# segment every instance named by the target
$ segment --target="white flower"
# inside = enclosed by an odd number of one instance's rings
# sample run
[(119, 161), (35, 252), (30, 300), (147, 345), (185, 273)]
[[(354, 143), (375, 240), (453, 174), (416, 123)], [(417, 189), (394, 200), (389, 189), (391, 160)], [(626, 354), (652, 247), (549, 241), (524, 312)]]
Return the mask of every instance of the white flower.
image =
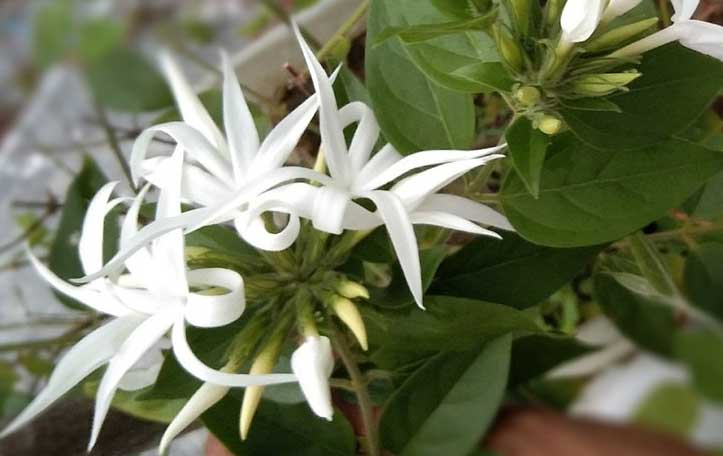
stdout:
[(561, 14), (560, 21), (562, 32), (561, 43), (578, 43), (586, 41), (596, 30), (602, 19), (603, 12), (606, 2), (605, 0), (567, 0)]
[[(124, 261), (129, 273), (110, 278), (100, 278), (79, 287), (72, 286), (55, 275), (31, 255), (31, 260), (42, 277), (58, 291), (98, 311), (114, 318), (83, 338), (60, 360), (46, 387), (16, 419), (2, 433), (10, 433), (29, 421), (99, 367), (108, 364), (98, 389), (89, 449), (94, 446), (113, 397), (127, 372), (172, 329), (173, 349), (178, 360), (190, 373), (206, 381), (237, 386), (291, 382), (295, 381), (294, 375), (251, 376), (218, 372), (207, 367), (196, 358), (188, 345), (185, 335), (186, 322), (199, 327), (215, 327), (229, 324), (240, 317), (245, 307), (243, 279), (234, 271), (216, 268), (186, 271), (183, 236), (179, 229), (155, 239), (148, 247), (140, 249)], [(87, 211), (79, 244), (79, 255), (85, 272), (100, 269), (102, 262), (104, 221), (107, 213), (123, 200), (108, 201), (116, 183), (110, 183), (103, 187), (94, 198)], [(156, 219), (180, 215), (181, 169), (184, 160), (182, 150), (178, 147), (170, 159), (158, 170), (162, 189), (157, 204)], [(138, 214), (147, 186), (132, 203), (121, 229), (121, 247), (136, 234)], [(207, 295), (191, 292), (189, 287), (218, 287), (228, 291), (223, 295)]]
[(699, 4), (699, 0), (673, 0), (675, 13), (672, 17), (673, 24), (668, 27), (639, 40), (612, 53), (609, 57), (626, 58), (640, 55), (648, 51), (672, 42), (677, 41), (687, 48), (723, 61), (723, 27), (718, 25), (698, 20), (691, 19)]
[(331, 421), (333, 414), (329, 381), (334, 365), (334, 361), (330, 341), (326, 336), (309, 336), (293, 353), (291, 359), (292, 369), (298, 379), (300, 386), (308, 404), (316, 415)]

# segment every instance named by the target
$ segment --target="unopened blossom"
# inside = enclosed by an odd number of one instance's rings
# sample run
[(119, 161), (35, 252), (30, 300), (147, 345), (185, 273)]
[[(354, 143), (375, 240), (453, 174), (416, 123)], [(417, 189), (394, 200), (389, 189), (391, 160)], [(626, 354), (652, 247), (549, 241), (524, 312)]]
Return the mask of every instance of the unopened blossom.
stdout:
[(300, 386), (309, 406), (315, 414), (328, 420), (332, 420), (333, 410), (329, 381), (334, 366), (334, 362), (330, 340), (324, 336), (308, 336), (292, 355), (291, 362), (292, 369), (298, 379)]
[(671, 18), (673, 24), (614, 52), (609, 56), (616, 58), (628, 58), (638, 56), (646, 52), (669, 43), (677, 41), (685, 47), (723, 61), (723, 27), (708, 22), (691, 19), (699, 4), (699, 0), (673, 0), (675, 13)]

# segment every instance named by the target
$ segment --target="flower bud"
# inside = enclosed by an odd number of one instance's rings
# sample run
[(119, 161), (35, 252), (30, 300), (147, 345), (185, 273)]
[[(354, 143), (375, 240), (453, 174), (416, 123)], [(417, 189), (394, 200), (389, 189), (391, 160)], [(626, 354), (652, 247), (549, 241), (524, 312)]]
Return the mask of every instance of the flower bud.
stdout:
[(554, 135), (560, 132), (562, 125), (562, 121), (554, 116), (549, 115), (545, 115), (537, 122), (537, 128), (544, 133), (548, 135)]
[(654, 26), (658, 22), (658, 18), (649, 18), (611, 30), (585, 44), (585, 49), (590, 52), (597, 52), (614, 48), (634, 38)]
[(578, 95), (593, 97), (603, 96), (625, 88), (631, 82), (641, 76), (641, 73), (634, 71), (621, 73), (608, 73), (585, 75), (574, 80), (571, 84), (572, 90)]
[(356, 338), (360, 345), (364, 350), (368, 350), (368, 343), (365, 325), (359, 310), (353, 302), (345, 297), (337, 296), (331, 303), (332, 309), (344, 324), (349, 328)]
[(303, 393), (312, 411), (317, 415), (331, 421), (333, 414), (329, 381), (334, 365), (334, 361), (329, 338), (322, 336), (307, 337), (302, 345), (295, 350), (291, 358), (291, 367), (298, 380)]
[(347, 279), (342, 279), (335, 287), (335, 289), (338, 294), (346, 298), (351, 299), (360, 298), (369, 299), (369, 291), (365, 287), (358, 283)]
[(523, 105), (527, 107), (535, 106), (539, 102), (541, 98), (541, 94), (538, 88), (530, 86), (522, 86), (515, 92), (514, 97)]
[(519, 44), (505, 28), (495, 26), (493, 30), (498, 50), (504, 62), (512, 69), (518, 72), (523, 69), (523, 52)]
[(516, 29), (523, 35), (528, 36), (530, 24), (530, 0), (508, 0), (516, 26)]
[[(261, 399), (265, 387), (261, 386), (250, 386), (245, 389), (240, 415), (240, 435), (242, 440), (246, 439), (252, 421)], [(250, 368), (249, 375), (261, 375), (271, 373), (278, 357), (281, 345), (280, 341), (278, 342), (273, 342), (262, 349), (260, 354), (256, 358)]]

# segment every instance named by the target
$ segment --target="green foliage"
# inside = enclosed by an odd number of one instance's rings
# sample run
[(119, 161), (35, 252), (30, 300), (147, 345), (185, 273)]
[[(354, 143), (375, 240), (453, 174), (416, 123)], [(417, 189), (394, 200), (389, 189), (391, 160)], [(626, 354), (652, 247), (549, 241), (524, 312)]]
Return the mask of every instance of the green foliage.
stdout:
[[(406, 154), (421, 150), (449, 148), (457, 149), (469, 147), (472, 142), (475, 125), (474, 110), (471, 96), (450, 91), (437, 85), (415, 66), (413, 50), (396, 39), (391, 39), (379, 45), (366, 47), (366, 69), (367, 85), (376, 115), (384, 135), (400, 152)], [(369, 14), (367, 39), (374, 42), (376, 36), (388, 27), (402, 25), (404, 20), (397, 1), (374, 0)]]
[(524, 117), (520, 117), (508, 128), (505, 134), (509, 150), (509, 155), (516, 173), (530, 193), (535, 198), (539, 197), (540, 177), (545, 157), (550, 141), (550, 137), (532, 126), (532, 122)]
[(561, 112), (570, 129), (583, 141), (597, 148), (632, 149), (648, 146), (664, 141), (688, 127), (708, 107), (723, 85), (723, 64), (711, 58), (685, 48), (676, 43), (646, 53), (638, 69), (644, 75), (629, 85), (630, 92), (611, 96), (607, 99), (620, 107), (621, 112), (594, 112), (562, 108)]
[(466, 455), (476, 446), (494, 417), (503, 397), (506, 386), (510, 356), (511, 337), (509, 335), (491, 341), (479, 349), (466, 352), (442, 353), (431, 358), (411, 376), (406, 381), (390, 399), (384, 410), (380, 424), (380, 430), (383, 446), (400, 456), (449, 455)]
[[(82, 169), (69, 186), (65, 195), (63, 208), (58, 226), (49, 251), (49, 267), (58, 277), (67, 280), (85, 276), (78, 253), (78, 243), (84, 217), (91, 199), (96, 193), (107, 181), (106, 177), (91, 158), (87, 157), (84, 161)], [(118, 226), (113, 211), (106, 219), (104, 234), (104, 256), (107, 260), (115, 253), (118, 236)], [(85, 306), (65, 296), (58, 294), (59, 299), (65, 304), (74, 308), (88, 310)]]
[(684, 275), (685, 289), (693, 304), (723, 321), (723, 244), (711, 242), (701, 244), (694, 250), (686, 263)]
[(694, 391), (683, 385), (670, 383), (660, 385), (648, 395), (635, 413), (634, 421), (645, 426), (676, 434), (682, 437), (686, 436), (694, 428), (698, 416), (700, 399)]
[(559, 249), (541, 246), (526, 241), (514, 233), (504, 232), (501, 240), (485, 237), (478, 238), (447, 259), (442, 265), (432, 287), (432, 293), (471, 298), (490, 302), (494, 302), (522, 309), (537, 305), (581, 272), (600, 250), (601, 246)]
[[(392, 280), (388, 286), (380, 289), (376, 288), (371, 288), (371, 301), (377, 305), (384, 308), (399, 308), (414, 305), (414, 301), (409, 289), (401, 268), (398, 263), (394, 263), (391, 274)], [(432, 248), (420, 251), (420, 260), (423, 291), (426, 291), (432, 283), (439, 267), (446, 256), (446, 249), (442, 246), (437, 246)]]
[(71, 32), (74, 26), (73, 9), (74, 2), (70, 0), (58, 0), (49, 2), (38, 10), (34, 18), (32, 41), (32, 53), (34, 62), (41, 67), (46, 67), (63, 56), (71, 45)]
[(701, 331), (682, 331), (675, 335), (674, 344), (674, 352), (677, 358), (684, 362), (689, 368), (698, 391), (709, 399), (719, 403), (723, 403), (723, 364), (721, 360), (723, 356), (723, 341), (720, 334)]
[(548, 151), (542, 172), (539, 198), (535, 199), (528, 191), (522, 181), (516, 174), (510, 173), (503, 183), (501, 198), (506, 215), (522, 236), (535, 243), (560, 247), (570, 247), (597, 244), (618, 239), (641, 228), (681, 203), (723, 167), (723, 154), (687, 141), (675, 139), (642, 149), (631, 151), (616, 149), (597, 150), (584, 144), (568, 133), (555, 138)]
[(351, 426), (340, 412), (336, 411), (332, 423), (315, 416), (305, 403), (297, 404), (281, 404), (263, 399), (254, 417), (254, 422), (247, 439), (242, 442), (239, 436), (239, 413), (242, 402), (233, 394), (227, 396), (204, 414), (202, 420), (204, 424), (234, 455), (243, 456), (271, 455), (280, 456), (351, 456), (355, 454), (356, 441)]

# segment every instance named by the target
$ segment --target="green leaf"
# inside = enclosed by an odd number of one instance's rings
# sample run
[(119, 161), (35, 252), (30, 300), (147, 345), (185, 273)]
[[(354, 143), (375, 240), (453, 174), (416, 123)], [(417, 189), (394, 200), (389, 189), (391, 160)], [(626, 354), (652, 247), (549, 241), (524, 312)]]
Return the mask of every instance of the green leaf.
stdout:
[(517, 339), (513, 342), (510, 372), (510, 385), (520, 385), (543, 375), (552, 369), (567, 361), (583, 356), (593, 351), (591, 347), (586, 346), (573, 337), (564, 337), (549, 335), (534, 335)]
[(508, 335), (492, 341), (479, 350), (457, 353), (442, 353), (432, 358), (408, 379), (391, 398), (384, 410), (380, 423), (380, 434), (384, 447), (401, 456), (450, 455), (466, 455), (478, 444), (499, 408), (506, 387), (510, 357), (511, 337)]
[(703, 189), (694, 211), (694, 216), (706, 219), (714, 219), (723, 216), (723, 172), (716, 174), (712, 179), (711, 178)]
[(400, 38), (404, 43), (411, 44), (427, 41), (439, 37), (469, 31), (484, 31), (489, 27), (496, 17), (496, 12), (487, 15), (449, 22), (447, 22), (396, 27), (390, 27), (384, 30), (376, 36), (375, 40), (371, 45), (376, 46), (391, 38), (396, 37)]
[(629, 85), (630, 92), (612, 96), (607, 99), (621, 108), (622, 113), (585, 111), (562, 108), (561, 114), (572, 131), (585, 142), (599, 148), (630, 149), (648, 146), (663, 141), (684, 130), (707, 108), (718, 94), (723, 83), (723, 64), (712, 58), (688, 49), (676, 43), (656, 49), (645, 54), (639, 70), (644, 75)]
[(123, 26), (120, 22), (108, 19), (96, 19), (82, 23), (78, 29), (78, 52), (81, 58), (87, 62), (100, 58), (115, 49), (122, 44), (125, 31)]
[(689, 297), (694, 304), (709, 313), (716, 316), (719, 320), (723, 321), (723, 243), (707, 242), (698, 245), (696, 249), (692, 250), (684, 271), (684, 279), (685, 289)]
[(90, 62), (87, 72), (87, 77), (91, 90), (100, 103), (112, 110), (132, 112), (142, 112), (155, 110), (171, 106), (173, 102), (173, 98), (163, 78), (159, 73), (140, 53), (125, 48), (117, 48)]
[(431, 289), (433, 294), (440, 294), (464, 297), (502, 304), (522, 309), (536, 305), (552, 294), (582, 271), (586, 265), (590, 263), (603, 246), (579, 248), (559, 249), (541, 246), (526, 241), (514, 233), (504, 231), (502, 240), (485, 237), (478, 238), (444, 261)]
[[(78, 253), (78, 243), (85, 214), (91, 199), (95, 196), (96, 192), (108, 181), (95, 162), (90, 157), (86, 157), (81, 170), (71, 183), (65, 195), (63, 208), (55, 235), (49, 251), (49, 268), (60, 278), (66, 280), (85, 276)], [(104, 258), (108, 259), (115, 253), (118, 236), (118, 227), (112, 212), (106, 219), (104, 235)], [(85, 306), (61, 294), (56, 294), (62, 303), (74, 308), (88, 310)]]
[[(456, 93), (438, 86), (428, 79), (412, 62), (412, 51), (395, 38), (375, 47), (369, 46), (366, 50), (366, 69), (367, 85), (376, 115), (384, 135), (403, 155), (421, 150), (442, 149), (464, 149), (472, 144), (475, 127), (475, 116), (473, 103), (471, 95)], [(375, 0), (371, 6), (368, 22), (368, 41), (373, 42), (376, 35), (389, 26), (402, 25), (396, 0)]]
[(641, 232), (637, 232), (627, 238), (634, 258), (642, 274), (649, 282), (657, 292), (665, 296), (674, 296), (677, 292), (677, 288), (663, 259), (655, 244), (651, 241)]
[(509, 333), (530, 334), (543, 332), (534, 312), (525, 312), (503, 305), (469, 299), (439, 296), (426, 296), (424, 302), (426, 311), (415, 307), (396, 309), (374, 310), (368, 307), (361, 308), (369, 336), (373, 361), (381, 367), (393, 369), (429, 356), (440, 351), (461, 351), (470, 350), (485, 342)]
[(538, 198), (539, 194), (540, 178), (545, 157), (546, 152), (550, 142), (550, 137), (532, 126), (532, 122), (525, 117), (520, 117), (506, 130), (505, 135), (508, 144), (509, 154), (515, 170), (527, 189), (534, 198)]
[(696, 388), (708, 398), (719, 403), (723, 403), (723, 362), (723, 340), (718, 336), (711, 333), (700, 331), (687, 331), (677, 333), (674, 342), (674, 352), (677, 358), (685, 363), (690, 368)]
[[(186, 402), (186, 398), (176, 399), (149, 399), (144, 396), (148, 389), (146, 388), (135, 391), (130, 391), (118, 390), (114, 395), (112, 401), (112, 406), (117, 409), (127, 414), (143, 420), (161, 423), (170, 423), (180, 411)], [(86, 396), (95, 398), (100, 381), (94, 380), (83, 383), (83, 391)]]
[(625, 286), (620, 280), (628, 273), (601, 273), (594, 276), (594, 288), (597, 301), (607, 316), (613, 321), (623, 334), (644, 348), (663, 355), (671, 354), (676, 325), (673, 309), (664, 303), (655, 294), (651, 286), (652, 295), (641, 292), (636, 292)]
[(577, 110), (599, 112), (601, 111), (606, 112), (613, 112), (618, 113), (622, 112), (621, 108), (617, 105), (609, 100), (604, 98), (578, 98), (580, 99), (560, 100), (560, 104), (566, 108), (572, 110)]
[[(397, 308), (414, 305), (414, 299), (409, 290), (409, 287), (399, 264), (395, 262), (392, 272), (392, 282), (385, 288), (370, 288), (371, 297), (370, 301), (381, 307), (388, 308)], [(436, 272), (447, 254), (445, 246), (437, 246), (432, 248), (420, 251), (420, 261), (423, 293), (427, 291), (435, 277)]]
[(390, 240), (386, 228), (383, 226), (376, 229), (359, 243), (352, 251), (351, 256), (360, 260), (376, 263), (392, 263), (396, 261), (396, 257)]
[(72, 33), (74, 29), (74, 20), (73, 16), (74, 4), (73, 0), (56, 0), (44, 4), (35, 15), (32, 30), (32, 52), (34, 63), (41, 67), (46, 67), (64, 56), (70, 47), (72, 40)]
[(511, 91), (515, 81), (510, 77), (505, 68), (500, 62), (478, 62), (458, 68), (450, 73), (450, 75), (466, 83), (466, 91), (473, 93), (485, 92), (491, 90), (495, 91), (507, 92)]
[(598, 244), (618, 239), (641, 228), (665, 214), (668, 210), (680, 204), (723, 167), (723, 154), (690, 142), (676, 139), (643, 149), (633, 151), (619, 150), (597, 150), (585, 145), (571, 135), (567, 134), (555, 138), (549, 149), (542, 173), (539, 200), (532, 197), (517, 174), (510, 173), (504, 181), (500, 198), (507, 216), (513, 225), (522, 236), (535, 243), (560, 247), (571, 247)]
[(491, 2), (488, 0), (431, 0), (431, 4), (435, 6), (439, 11), (452, 17), (463, 18), (470, 18), (478, 15), (489, 7)]
[(677, 435), (685, 438), (694, 427), (699, 415), (700, 400), (697, 394), (685, 385), (673, 383), (664, 383), (656, 388), (646, 396), (633, 417), (634, 422), (648, 427)]
[(339, 411), (335, 412), (333, 422), (328, 422), (314, 415), (306, 403), (294, 404), (281, 404), (263, 399), (255, 415), (247, 440), (242, 442), (239, 436), (239, 413), (242, 402), (232, 394), (226, 397), (202, 415), (202, 422), (234, 455), (245, 456), (271, 455), (276, 456), (351, 456), (355, 454), (356, 440), (350, 424)]

